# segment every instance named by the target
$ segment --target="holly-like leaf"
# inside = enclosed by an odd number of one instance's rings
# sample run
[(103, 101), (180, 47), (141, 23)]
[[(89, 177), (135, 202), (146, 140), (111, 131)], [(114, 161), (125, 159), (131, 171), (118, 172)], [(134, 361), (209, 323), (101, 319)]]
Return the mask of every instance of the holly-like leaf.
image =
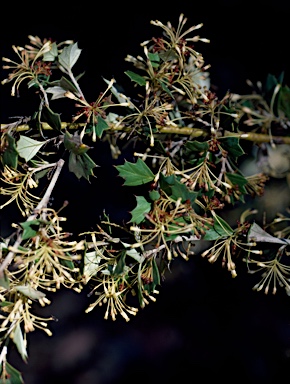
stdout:
[(5, 271), (3, 271), (2, 273), (1, 271), (0, 278), (0, 286), (6, 288), (4, 289), (9, 289), (10, 283), (10, 281)]
[(114, 270), (114, 276), (122, 275), (124, 272), (126, 266), (125, 262), (126, 254), (126, 250), (121, 252), (121, 257), (120, 257), (116, 266)]
[(6, 367), (6, 371), (9, 376), (9, 380), (8, 378), (5, 382), (0, 381), (0, 384), (24, 384), (23, 378), (20, 371), (19, 371), (6, 361), (5, 365)]
[(187, 152), (204, 152), (208, 150), (209, 146), (208, 142), (200, 142), (196, 140), (192, 141), (189, 141), (185, 143), (185, 147)]
[(146, 213), (150, 212), (151, 208), (151, 204), (147, 202), (147, 200), (142, 196), (136, 196), (137, 204), (137, 205), (131, 212), (132, 217), (130, 221), (128, 221), (134, 223), (138, 224), (142, 222), (144, 220)]
[[(180, 237), (181, 233), (180, 231), (181, 227), (182, 226), (186, 228), (186, 227), (188, 224), (188, 223), (185, 218), (186, 217), (177, 217), (172, 222), (168, 224), (168, 228), (170, 232), (170, 233), (165, 235), (164, 238), (165, 236), (166, 241), (170, 241), (174, 240), (178, 237)], [(192, 231), (187, 229), (188, 230), (185, 230), (183, 234), (188, 234)]]
[(180, 197), (181, 199), (181, 201), (184, 202), (188, 200), (192, 204), (195, 200), (199, 193), (197, 192), (191, 191), (187, 188), (185, 184), (181, 183), (177, 180), (176, 179), (173, 185), (171, 185), (171, 196), (173, 199), (177, 201)]
[(167, 195), (168, 195), (177, 201), (180, 197), (182, 202), (184, 202), (188, 200), (192, 204), (195, 200), (199, 193), (199, 192), (190, 191), (186, 186), (185, 184), (180, 183), (177, 179), (175, 175), (165, 176), (162, 173), (160, 176), (160, 185), (161, 189), (165, 191)]
[(6, 134), (4, 138), (6, 146), (6, 147), (1, 159), (3, 164), (9, 166), (7, 167), (15, 168), (17, 167), (18, 159), (18, 153), (16, 148), (15, 141), (14, 137), (8, 134)]
[(82, 176), (83, 177), (88, 180), (90, 176), (94, 176), (93, 171), (94, 168), (99, 166), (86, 154), (88, 153), (84, 153), (80, 155), (76, 155), (75, 153), (71, 152), (70, 151), (69, 162), (69, 170), (75, 174), (79, 180)]
[(158, 83), (161, 85), (162, 89), (172, 97), (173, 100), (174, 98), (174, 97), (167, 85), (167, 84), (164, 80), (162, 81), (158, 79)]
[(40, 223), (44, 221), (36, 219), (35, 220), (31, 220), (20, 223), (21, 227), (23, 228), (22, 239), (23, 240), (25, 240), (33, 237), (36, 236), (37, 233), (39, 228)]
[(145, 259), (145, 257), (139, 253), (136, 249), (133, 248), (128, 250), (127, 249), (126, 254), (131, 257), (139, 263), (142, 264)]
[(227, 237), (234, 233), (233, 229), (230, 227), (228, 223), (219, 216), (215, 214), (214, 219), (214, 223), (212, 227), (208, 230), (207, 230), (205, 236), (204, 234), (203, 240), (207, 240), (211, 241), (212, 240), (216, 240), (220, 238)]
[(98, 116), (98, 119), (97, 124), (94, 128), (97, 136), (98, 136), (100, 139), (103, 133), (103, 132), (109, 128), (109, 126), (105, 120), (100, 116)]
[(62, 52), (59, 56), (59, 62), (62, 67), (67, 71), (70, 72), (72, 68), (77, 61), (81, 53), (81, 49), (78, 48), (78, 44), (74, 43), (64, 48)]
[(132, 163), (128, 161), (125, 161), (125, 164), (116, 166), (117, 170), (119, 171), (119, 175), (125, 179), (124, 185), (131, 186), (135, 186), (145, 184), (153, 180), (155, 176), (151, 170), (146, 164), (144, 161), (139, 158), (138, 159), (136, 163)]
[(66, 149), (70, 151), (76, 155), (80, 155), (85, 153), (86, 152), (91, 148), (82, 142), (80, 135), (76, 131), (73, 135), (66, 131), (64, 137), (64, 145)]
[[(73, 270), (75, 266), (74, 265), (73, 261), (68, 259), (62, 259), (62, 257), (59, 261), (61, 265), (65, 266), (65, 267), (70, 269)], [(68, 253), (66, 254), (67, 256), (72, 256), (68, 254), (70, 253)]]
[(142, 86), (145, 86), (146, 84), (146, 80), (141, 76), (129, 70), (124, 73), (133, 81)]
[(27, 162), (34, 157), (41, 148), (46, 142), (47, 141), (40, 142), (31, 138), (26, 136), (20, 135), (20, 138), (17, 143), (17, 150), (20, 156), (26, 160), (26, 162)]
[(150, 197), (152, 201), (158, 200), (160, 198), (160, 194), (157, 190), (153, 190), (149, 192), (149, 197)]
[(45, 122), (50, 125), (50, 127), (57, 130), (57, 131), (61, 131), (61, 122), (60, 115), (56, 113), (53, 112), (48, 106), (44, 106), (42, 109), (41, 114), (41, 119), (44, 123)]
[(152, 53), (148, 52), (148, 57), (151, 63), (152, 67), (157, 68), (159, 67), (160, 59), (160, 57), (158, 53)]
[(220, 138), (219, 140), (223, 148), (224, 149), (228, 152), (230, 156), (232, 156), (235, 160), (236, 161), (238, 157), (239, 157), (245, 153), (239, 143), (239, 139), (238, 137), (228, 136), (229, 137)]
[(278, 109), (284, 112), (284, 113), (289, 120), (290, 116), (290, 89), (288, 86), (285, 86), (281, 87), (278, 98)]
[(156, 286), (160, 285), (160, 273), (157, 265), (156, 260), (154, 257), (152, 260), (153, 279), (153, 284), (154, 286), (153, 288), (154, 290)]
[(13, 341), (15, 344), (19, 353), (24, 361), (26, 362), (28, 357), (28, 356), (25, 344), (26, 344), (24, 340), (20, 325), (20, 323), (18, 322), (14, 329), (13, 337)]
[(0, 303), (0, 307), (5, 307), (12, 306), (15, 304), (13, 302), (7, 301), (3, 301)]
[(286, 243), (290, 244), (290, 240), (288, 239), (284, 239), (275, 237), (271, 235), (261, 228), (257, 223), (253, 223), (250, 228), (249, 232), (248, 233), (248, 240), (250, 241), (261, 242), (272, 243), (283, 244), (285, 245)]
[(86, 252), (84, 258), (84, 266), (82, 274), (86, 284), (91, 278), (91, 277), (95, 275), (99, 269), (100, 264), (101, 260), (102, 260), (100, 255), (95, 251), (91, 251), (93, 252)]
[(74, 84), (65, 77), (61, 77), (60, 81), (59, 82), (59, 86), (61, 86), (64, 90), (69, 91), (73, 93), (78, 93), (78, 91)]
[(178, 56), (175, 49), (169, 49), (171, 50), (161, 51), (159, 54), (160, 58), (164, 61), (166, 62), (168, 61), (177, 60), (178, 58)]
[(51, 49), (47, 52), (44, 53), (43, 57), (43, 61), (54, 61), (55, 59), (58, 55), (58, 48), (56, 43), (54, 42), (50, 45), (51, 47)]
[(65, 95), (67, 91), (74, 93), (78, 93), (78, 91), (74, 85), (69, 80), (64, 77), (63, 77), (59, 80), (61, 81), (54, 82), (55, 85), (46, 89), (46, 92), (52, 94), (51, 100), (53, 100), (66, 97)]
[(60, 86), (53, 86), (55, 87), (50, 87), (46, 89), (46, 92), (52, 94), (51, 100), (53, 100), (63, 98), (65, 97), (65, 93), (68, 92)]
[[(123, 103), (128, 103), (129, 98), (125, 97), (124, 96), (123, 92), (121, 92), (116, 88), (118, 87), (111, 86), (110, 90), (112, 93), (117, 99), (120, 104)], [(134, 109), (134, 106), (130, 103), (127, 108)], [(104, 78), (103, 78), (105, 82), (109, 85), (110, 83), (111, 82)], [(107, 116), (107, 120), (110, 121), (109, 116), (109, 115), (113, 113), (111, 111)], [(116, 115), (114, 116), (119, 116), (117, 115)]]
[(226, 173), (226, 176), (234, 186), (237, 186), (240, 192), (244, 194), (248, 192), (247, 191), (245, 187), (246, 183), (247, 185), (248, 183), (247, 179), (243, 176), (235, 173)]
[(16, 290), (20, 292), (24, 295), (32, 299), (33, 300), (38, 300), (46, 296), (43, 292), (38, 291), (30, 286), (28, 285), (18, 285), (17, 287), (16, 285)]

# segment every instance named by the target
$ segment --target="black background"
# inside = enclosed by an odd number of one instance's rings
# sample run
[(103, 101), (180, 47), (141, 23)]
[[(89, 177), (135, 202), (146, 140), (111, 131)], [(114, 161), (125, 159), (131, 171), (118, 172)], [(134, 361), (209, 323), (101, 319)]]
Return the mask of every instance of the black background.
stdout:
[[(103, 320), (103, 309), (99, 308), (89, 314), (83, 314), (89, 302), (87, 295), (62, 291), (53, 299), (53, 303), (41, 313), (54, 315), (60, 320), (51, 325), (54, 335), (50, 338), (38, 331), (30, 335), (28, 350), (29, 356), (28, 365), (22, 362), (16, 351), (12, 352), (10, 362), (23, 372), (25, 384), (46, 384), (56, 382), (67, 384), (86, 384), (186, 382), (197, 383), (210, 381), (260, 383), (290, 382), (290, 300), (281, 288), (275, 297), (251, 291), (256, 278), (246, 274), (245, 266), (241, 265), (236, 279), (232, 279), (227, 272), (222, 270), (218, 261), (214, 266), (197, 256), (188, 261), (175, 261), (160, 290), (159, 297), (128, 323), (120, 319), (115, 322)], [(203, 23), (204, 27), (199, 30), (200, 35), (211, 40), (210, 44), (199, 43), (197, 50), (203, 53), (206, 62), (211, 64), (211, 80), (222, 96), (228, 90), (239, 93), (250, 92), (245, 80), (264, 81), (268, 72), (277, 76), (284, 70), (286, 82), (290, 74), (289, 41), (289, 3), (281, 0), (271, 1), (223, 0), (219, 1), (202, 1), (113, 3), (85, 2), (63, 6), (53, 3), (29, 3), (18, 5), (13, 3), (1, 5), (1, 31), (0, 40), (1, 56), (12, 57), (11, 45), (25, 45), (29, 34), (58, 40), (73, 39), (83, 51), (77, 69), (87, 71), (81, 85), (87, 98), (94, 100), (105, 87), (102, 77), (109, 79), (113, 76), (125, 88), (131, 86), (123, 71), (133, 68), (123, 60), (128, 53), (134, 56), (143, 54), (140, 43), (160, 33), (159, 28), (151, 25), (150, 20), (170, 21), (176, 27), (180, 13), (184, 13), (188, 20), (187, 26)], [(91, 229), (104, 206), (114, 218), (127, 220), (133, 202), (122, 189), (120, 180), (111, 181), (115, 175), (109, 152), (97, 146), (96, 162), (101, 166), (96, 172), (97, 179), (93, 181), (93, 192), (88, 195), (87, 184), (66, 174), (55, 191), (55, 203), (68, 198), (70, 202), (67, 217), (72, 220), (74, 232)], [(28, 115), (34, 111), (30, 104), (24, 86), (20, 92), (20, 98), (11, 98), (9, 84), (1, 87), (1, 123), (9, 123), (9, 117)], [(7, 208), (1, 212), (1, 232), (10, 232), (5, 222), (10, 222), (15, 213)], [(1, 81), (7, 73), (1, 71)]]

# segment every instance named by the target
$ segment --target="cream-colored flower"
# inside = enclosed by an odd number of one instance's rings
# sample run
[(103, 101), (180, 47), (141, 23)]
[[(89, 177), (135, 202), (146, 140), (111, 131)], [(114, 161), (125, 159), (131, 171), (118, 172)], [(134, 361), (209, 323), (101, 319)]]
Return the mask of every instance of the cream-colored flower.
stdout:
[[(277, 291), (277, 285), (285, 288), (287, 295), (290, 295), (290, 266), (282, 263), (279, 257), (275, 257), (274, 259), (267, 261), (259, 261), (251, 259), (245, 260), (248, 266), (248, 272), (252, 274), (262, 271), (262, 278), (252, 289), (259, 291), (264, 290), (266, 295), (269, 291), (272, 287), (272, 294), (275, 294)], [(250, 264), (255, 265), (256, 269), (250, 269)]]
[[(106, 305), (106, 311), (104, 317), (106, 320), (110, 316), (114, 322), (118, 313), (128, 322), (130, 319), (128, 314), (135, 316), (139, 310), (137, 308), (130, 306), (126, 303), (124, 298), (127, 287), (120, 286), (120, 280), (115, 278), (114, 276), (106, 275), (104, 274), (102, 279), (99, 279), (101, 282), (94, 288), (95, 294), (99, 295), (98, 299), (87, 308), (86, 313), (92, 311), (97, 305), (102, 306), (103, 304)], [(100, 287), (102, 287), (102, 291), (100, 294), (96, 290)]]
[(11, 168), (5, 165), (4, 170), (1, 175), (0, 180), (4, 182), (8, 186), (0, 188), (1, 195), (10, 196), (10, 199), (0, 206), (1, 210), (15, 200), (20, 211), (23, 216), (28, 216), (33, 210), (36, 206), (40, 199), (38, 196), (33, 195), (30, 191), (31, 188), (36, 188), (38, 185), (30, 172), (24, 173), (17, 170)]

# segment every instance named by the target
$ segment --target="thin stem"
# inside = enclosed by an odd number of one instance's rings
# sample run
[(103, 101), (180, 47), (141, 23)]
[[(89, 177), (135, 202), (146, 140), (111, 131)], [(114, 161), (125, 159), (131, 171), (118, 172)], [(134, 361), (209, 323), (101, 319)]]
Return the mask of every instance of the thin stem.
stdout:
[[(28, 217), (27, 221), (30, 221), (35, 219), (37, 215), (37, 212), (48, 205), (49, 199), (53, 189), (60, 174), (62, 168), (65, 162), (62, 158), (55, 164), (57, 164), (55, 172), (45, 193), (42, 199), (39, 203), (35, 209), (33, 214)], [(11, 262), (13, 258), (14, 254), (14, 251), (10, 251), (7, 255), (3, 262), (0, 266), (0, 278), (3, 278), (4, 271)], [(21, 244), (22, 240), (22, 236), (23, 235), (19, 234), (13, 246), (14, 249), (17, 249), (20, 244)]]
[[(225, 131), (224, 136), (231, 136), (250, 141), (262, 143), (273, 142), (281, 144), (290, 144), (290, 137), (284, 136), (273, 136), (266, 134), (257, 133), (251, 132), (240, 132), (236, 133), (227, 131)], [(165, 134), (173, 134), (188, 135), (191, 137), (200, 137), (208, 134), (208, 129), (186, 127), (166, 126), (167, 127), (158, 126), (157, 124), (158, 132), (153, 134), (158, 136), (158, 133)], [(61, 128), (76, 129), (85, 126), (85, 123), (73, 123), (61, 122)], [(112, 132), (126, 130), (126, 126), (119, 124), (118, 125), (110, 123), (109, 128)], [(26, 131), (30, 129), (30, 126), (27, 124), (20, 124), (16, 129), (16, 131)], [(13, 124), (15, 127), (15, 123), (10, 124), (1, 124), (1, 132), (2, 132), (10, 128)], [(51, 130), (53, 129), (50, 125), (46, 123), (42, 123), (42, 130)]]

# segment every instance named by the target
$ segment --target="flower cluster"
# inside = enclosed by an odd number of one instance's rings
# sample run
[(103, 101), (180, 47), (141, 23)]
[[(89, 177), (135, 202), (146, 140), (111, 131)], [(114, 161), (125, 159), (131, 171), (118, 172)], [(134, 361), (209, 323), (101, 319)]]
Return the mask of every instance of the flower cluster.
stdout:
[(30, 45), (26, 45), (25, 47), (21, 47), (13, 45), (12, 48), (20, 60), (19, 63), (8, 58), (2, 58), (3, 61), (10, 64), (2, 67), (8, 70), (12, 70), (6, 79), (2, 80), (1, 84), (5, 84), (13, 81), (11, 93), (12, 96), (19, 95), (19, 87), (23, 81), (29, 81), (31, 85), (37, 85), (41, 87), (41, 83), (39, 80), (43, 74), (46, 80), (51, 74), (51, 65), (58, 53), (59, 47), (62, 45), (73, 43), (70, 40), (62, 42), (58, 46), (50, 40), (46, 39), (42, 40), (37, 36), (29, 35)]
[[(282, 246), (276, 256), (271, 260), (257, 260), (250, 258), (245, 260), (248, 266), (248, 273), (253, 274), (258, 272), (262, 272), (262, 277), (260, 281), (252, 288), (258, 291), (264, 290), (265, 294), (268, 294), (269, 290), (272, 289), (272, 294), (276, 294), (277, 290), (277, 286), (284, 287), (288, 296), (290, 296), (290, 267), (288, 264), (284, 264), (281, 259), (282, 254), (286, 246)], [(253, 265), (255, 269), (251, 269), (249, 265)]]
[(1, 210), (7, 205), (14, 201), (16, 201), (18, 207), (23, 216), (26, 216), (30, 214), (36, 206), (40, 199), (38, 196), (33, 195), (29, 190), (38, 186), (37, 182), (33, 179), (33, 174), (29, 172), (22, 172), (11, 168), (6, 165), (1, 175), (0, 180), (6, 184), (6, 187), (1, 187), (0, 190), (1, 195), (10, 196), (10, 199), (3, 204), (0, 208)]
[[(8, 247), (9, 251), (14, 253), (14, 269), (11, 273), (14, 277), (26, 284), (28, 284), (35, 289), (41, 288), (45, 290), (54, 291), (62, 286), (80, 291), (80, 286), (77, 281), (79, 269), (74, 263), (81, 259), (81, 253), (84, 249), (84, 241), (69, 241), (70, 234), (62, 231), (59, 222), (64, 219), (59, 217), (53, 209), (47, 208), (39, 211), (38, 215), (40, 219), (35, 218), (33, 224), (39, 227), (28, 240), (22, 242), (21, 248), (16, 248), (12, 246)], [(22, 224), (29, 231), (29, 221)]]

